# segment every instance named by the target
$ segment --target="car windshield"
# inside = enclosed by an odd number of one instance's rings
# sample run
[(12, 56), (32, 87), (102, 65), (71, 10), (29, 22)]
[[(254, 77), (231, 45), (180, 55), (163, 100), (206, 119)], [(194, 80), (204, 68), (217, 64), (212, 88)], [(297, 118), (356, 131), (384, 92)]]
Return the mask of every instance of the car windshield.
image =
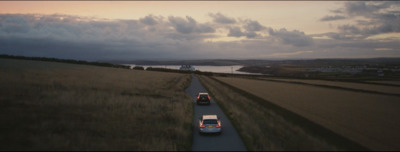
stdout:
[(217, 124), (217, 120), (209, 119), (211, 120), (205, 120), (204, 119), (203, 124)]

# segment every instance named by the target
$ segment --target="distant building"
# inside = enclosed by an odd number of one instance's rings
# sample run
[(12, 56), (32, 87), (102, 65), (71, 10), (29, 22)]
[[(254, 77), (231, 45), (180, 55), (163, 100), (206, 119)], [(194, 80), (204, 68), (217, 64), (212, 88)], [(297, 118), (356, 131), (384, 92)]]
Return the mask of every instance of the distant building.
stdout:
[(195, 68), (193, 66), (189, 65), (181, 65), (180, 69), (178, 70), (191, 71), (195, 71)]

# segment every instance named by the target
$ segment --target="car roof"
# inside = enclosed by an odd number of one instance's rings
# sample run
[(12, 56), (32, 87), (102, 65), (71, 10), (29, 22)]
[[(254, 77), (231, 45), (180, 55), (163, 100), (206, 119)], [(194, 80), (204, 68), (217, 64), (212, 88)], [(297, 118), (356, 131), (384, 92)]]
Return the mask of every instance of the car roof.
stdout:
[(203, 120), (206, 119), (218, 119), (217, 115), (203, 115)]
[(208, 95), (208, 93), (199, 93), (199, 95)]

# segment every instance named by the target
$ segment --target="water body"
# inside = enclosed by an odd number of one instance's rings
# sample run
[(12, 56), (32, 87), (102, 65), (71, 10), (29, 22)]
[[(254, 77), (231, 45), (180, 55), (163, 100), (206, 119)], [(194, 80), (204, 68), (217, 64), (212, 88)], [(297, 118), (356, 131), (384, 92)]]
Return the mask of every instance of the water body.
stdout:
[[(239, 69), (243, 67), (242, 65), (224, 66), (215, 66), (197, 65), (192, 65), (195, 69), (203, 72), (223, 73), (238, 74), (255, 74), (257, 73), (252, 73), (237, 71)], [(137, 66), (141, 66), (145, 68), (145, 69), (149, 67), (158, 68), (176, 69), (177, 71), (182, 66), (178, 65), (139, 65), (127, 64), (127, 65), (132, 67)]]

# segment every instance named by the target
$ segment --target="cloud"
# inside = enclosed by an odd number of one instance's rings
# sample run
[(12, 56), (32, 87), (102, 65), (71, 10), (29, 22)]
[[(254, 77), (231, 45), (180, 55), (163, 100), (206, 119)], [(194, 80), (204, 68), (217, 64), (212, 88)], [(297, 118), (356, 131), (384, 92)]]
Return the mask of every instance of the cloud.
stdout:
[(8, 17), (2, 17), (0, 21), (1, 21), (0, 24), (1, 31), (5, 32), (6, 33), (25, 33), (29, 32), (29, 27), (26, 20), (21, 16), (11, 17), (13, 18), (6, 16)]
[(356, 38), (356, 37), (348, 35), (344, 34), (346, 33), (342, 33), (328, 32), (330, 33), (318, 34), (321, 36), (325, 36), (330, 38), (334, 40), (352, 40)]
[(358, 24), (354, 25), (348, 25), (350, 24), (344, 25), (340, 25), (337, 27), (339, 31), (345, 34), (362, 35), (363, 35), (365, 39), (367, 37), (373, 35), (388, 33), (396, 32), (400, 32), (400, 25), (396, 22), (400, 21), (400, 15), (390, 14), (377, 14), (376, 17), (370, 18), (370, 20), (368, 21), (359, 21)]
[(337, 15), (333, 16), (326, 16), (320, 19), (320, 21), (328, 21), (341, 20), (347, 18), (345, 16)]
[[(381, 2), (375, 1), (368, 2), (360, 1), (353, 2), (346, 2), (342, 8), (338, 9), (339, 11), (333, 12), (340, 15), (331, 16), (327, 16), (323, 17), (320, 21), (333, 21), (346, 18), (351, 19), (357, 18), (356, 23), (354, 24), (339, 25), (337, 27), (339, 31), (338, 33), (326, 33), (326, 35), (334, 39), (341, 40), (358, 40), (367, 38), (371, 36), (376, 35), (388, 33), (399, 33), (400, 31), (400, 14), (400, 2), (392, 1), (385, 1)], [(362, 20), (359, 19), (362, 18)]]
[(153, 16), (153, 15), (149, 15), (143, 18), (140, 18), (139, 21), (144, 24), (149, 25), (154, 25), (158, 23), (156, 20), (157, 20), (156, 17)]
[(232, 27), (234, 28), (229, 28), (229, 31), (228, 36), (235, 37), (240, 37), (245, 35), (245, 33), (243, 33), (239, 27)]
[(357, 27), (353, 25), (342, 25), (338, 26), (338, 28), (341, 32), (346, 33), (357, 34), (361, 34), (361, 30)]
[(257, 21), (247, 20), (237, 25), (242, 25), (242, 26), (244, 30), (242, 32), (242, 29), (240, 27), (236, 26), (232, 27), (228, 27), (229, 31), (229, 32), (227, 35), (227, 36), (232, 37), (240, 37), (245, 36), (245, 37), (250, 39), (254, 38), (261, 37), (261, 35), (257, 33), (263, 30), (268, 29), (264, 26), (262, 25)]
[(343, 9), (337, 9), (335, 10), (331, 10), (330, 12), (337, 14), (339, 14), (343, 13)]
[(374, 14), (372, 13), (377, 13), (382, 10), (399, 4), (400, 3), (391, 1), (379, 2), (370, 2), (360, 1), (356, 1), (354, 2), (349, 2), (345, 3), (344, 11), (349, 15), (352, 16), (368, 16)]
[(224, 24), (232, 24), (236, 23), (236, 20), (233, 18), (226, 17), (226, 16), (220, 13), (212, 14), (214, 13), (209, 13), (209, 16), (212, 17), (214, 22)]
[(229, 32), (227, 36), (232, 37), (239, 37), (246, 36), (246, 38), (255, 38), (260, 37), (260, 35), (253, 31), (245, 31), (241, 32), (243, 31), (238, 27), (230, 27), (229, 30)]
[(214, 33), (215, 31), (214, 27), (211, 26), (206, 24), (200, 24), (196, 27), (195, 31), (199, 33)]
[(311, 36), (307, 36), (304, 32), (297, 31), (299, 30), (288, 31), (284, 28), (283, 28), (279, 30), (273, 30), (271, 27), (269, 30), (269, 34), (273, 37), (281, 41), (285, 44), (289, 44), (295, 46), (300, 46), (298, 47), (304, 46), (308, 46), (313, 44), (313, 40)]
[(257, 21), (248, 20), (246, 24), (245, 23), (244, 28), (248, 31), (254, 31), (252, 32), (256, 31), (260, 31), (264, 29), (265, 29), (267, 28), (263, 26)]
[(255, 32), (252, 31), (248, 32), (245, 34), (247, 38), (257, 38), (255, 37), (260, 36)]
[(185, 19), (180, 17), (175, 17), (171, 16), (167, 19), (169, 19), (169, 21), (177, 31), (181, 33), (185, 33), (185, 34), (194, 32), (194, 30), (196, 25), (196, 21), (190, 17), (186, 17), (187, 19), (186, 21)]
[[(76, 16), (58, 15), (32, 15), (2, 14), (0, 17), (0, 44), (0, 53), (23, 54), (35, 56), (56, 57), (72, 57), (80, 59), (90, 60), (115, 57), (121, 58), (144, 58), (155, 57), (159, 55), (166, 57), (174, 57), (174, 55), (168, 53), (168, 51), (181, 50), (186, 42), (201, 40), (206, 37), (198, 34), (190, 35), (181, 34), (173, 29), (171, 24), (167, 21), (160, 19), (157, 20), (158, 24), (153, 24), (151, 28), (147, 28), (147, 24), (142, 24), (141, 20), (105, 20), (97, 18), (88, 18)], [(198, 33), (209, 31), (208, 27), (201, 24), (196, 24), (194, 31)], [(185, 49), (187, 53), (191, 49)], [(192, 45), (197, 42), (191, 42)]]
[[(396, 14), (390, 17), (391, 12), (387, 11), (372, 15), (364, 21), (373, 24), (363, 27), (352, 24), (338, 26), (340, 32), (334, 33), (323, 33), (316, 36), (327, 36), (331, 40), (315, 39), (299, 30), (287, 30), (283, 28), (274, 29), (260, 24), (257, 20), (243, 19), (231, 24), (214, 24), (214, 22), (198, 22), (193, 17), (160, 16), (148, 15), (138, 19), (126, 20), (112, 20), (97, 18), (56, 14), (52, 15), (30, 14), (0, 14), (0, 54), (49, 57), (89, 60), (104, 60), (108, 59), (115, 60), (156, 59), (204, 59), (217, 58), (224, 59), (273, 58), (281, 56), (285, 56), (289, 58), (338, 57), (344, 56), (355, 57), (362, 55), (376, 56), (385, 55), (400, 56), (398, 39), (387, 39), (381, 41), (365, 39), (363, 35), (397, 30), (394, 25), (395, 21), (389, 22), (375, 26), (379, 15), (385, 20), (396, 19)], [(213, 38), (225, 39), (228, 41), (205, 41)], [(373, 48), (392, 48), (384, 51), (377, 51)], [(304, 50), (313, 50), (311, 53)], [(299, 48), (304, 51), (299, 53)]]
[(215, 31), (215, 29), (209, 25), (205, 24), (198, 24), (192, 17), (186, 16), (186, 19), (179, 17), (175, 17), (172, 16), (168, 17), (169, 21), (176, 30), (177, 31), (184, 34), (195, 33), (193, 32), (202, 33), (214, 33)]

